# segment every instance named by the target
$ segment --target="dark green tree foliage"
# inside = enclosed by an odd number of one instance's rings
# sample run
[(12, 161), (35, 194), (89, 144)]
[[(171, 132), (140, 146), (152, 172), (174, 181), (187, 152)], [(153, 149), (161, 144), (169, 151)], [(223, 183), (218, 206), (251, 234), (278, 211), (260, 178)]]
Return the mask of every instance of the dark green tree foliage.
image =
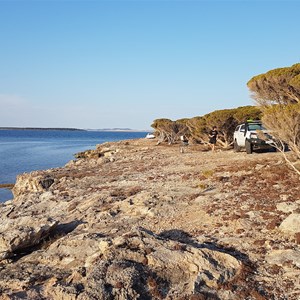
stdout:
[(261, 105), (284, 104), (300, 103), (300, 63), (290, 66), (292, 67), (279, 68), (271, 70), (266, 73), (258, 75), (252, 78), (247, 84), (248, 87), (252, 93), (252, 97)]
[(208, 130), (205, 118), (203, 117), (198, 116), (192, 118), (187, 121), (186, 125), (188, 129), (188, 134), (192, 140), (199, 143), (203, 143), (207, 142)]
[(186, 124), (189, 120), (189, 118), (184, 118), (176, 120), (177, 123), (186, 125)]
[(255, 106), (242, 106), (244, 107), (240, 107), (236, 108), (234, 113), (233, 116), (239, 124), (244, 122), (250, 119), (255, 120), (260, 120), (262, 117), (262, 111), (259, 107)]
[(222, 146), (222, 147), (226, 148), (232, 143), (233, 139), (233, 134), (234, 130), (237, 125), (237, 121), (234, 117), (235, 109), (226, 109), (224, 110), (218, 110), (208, 114), (204, 116), (206, 121), (207, 127), (211, 128), (215, 126), (216, 126), (219, 134), (218, 135), (218, 141)]
[(187, 125), (191, 137), (196, 141), (202, 143), (208, 143), (208, 135), (213, 126), (216, 126), (219, 133), (219, 137), (218, 142), (222, 147), (227, 148), (232, 144), (233, 140), (233, 133), (236, 126), (240, 123), (244, 122), (249, 119), (261, 119), (261, 111), (259, 108), (252, 106), (246, 106), (233, 109), (218, 110), (205, 115), (201, 117), (195, 117), (188, 120)]
[(300, 102), (295, 104), (281, 105), (277, 105), (269, 106), (265, 109), (263, 117), (263, 121), (266, 127), (272, 129), (272, 135), (279, 140), (283, 141), (288, 144), (289, 148), (294, 152), (299, 160), (300, 158)]
[(182, 119), (175, 121), (168, 119), (156, 119), (151, 126), (155, 129), (155, 134), (159, 136), (159, 140), (171, 143), (178, 141), (181, 135), (186, 135), (189, 139), (191, 141), (198, 143), (208, 143), (209, 139), (208, 135), (213, 126), (216, 126), (219, 133), (219, 138), (218, 143), (225, 148), (229, 147), (233, 141), (233, 132), (238, 123), (244, 122), (248, 119), (260, 119), (261, 114), (261, 110), (256, 107), (250, 106), (246, 106), (233, 109), (218, 110), (208, 114), (188, 119)]
[(155, 133), (159, 138), (159, 142), (165, 141), (169, 143), (170, 144), (172, 144), (179, 140), (181, 135), (182, 135), (186, 134), (188, 130), (186, 125), (185, 124), (185, 119), (180, 120), (176, 121), (173, 121), (169, 119), (156, 119), (151, 126), (151, 127), (155, 129)]
[[(247, 84), (255, 100), (260, 105), (263, 112), (263, 121), (266, 127), (272, 131), (272, 135), (282, 142), (286, 142), (292, 151), (300, 160), (300, 63), (288, 67), (275, 69), (263, 74), (253, 77)], [(286, 159), (291, 166), (293, 166), (291, 162), (287, 159)], [(293, 167), (298, 173), (300, 172)]]

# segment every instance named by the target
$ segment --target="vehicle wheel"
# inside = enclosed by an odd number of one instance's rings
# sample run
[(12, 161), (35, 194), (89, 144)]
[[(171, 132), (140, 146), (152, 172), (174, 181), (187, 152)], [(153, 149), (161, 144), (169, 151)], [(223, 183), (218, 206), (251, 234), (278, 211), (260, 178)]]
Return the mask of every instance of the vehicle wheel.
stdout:
[(246, 153), (249, 154), (251, 154), (253, 152), (253, 148), (251, 143), (247, 140), (245, 142)]
[(234, 152), (239, 152), (240, 150), (240, 148), (237, 143), (235, 139), (234, 144)]

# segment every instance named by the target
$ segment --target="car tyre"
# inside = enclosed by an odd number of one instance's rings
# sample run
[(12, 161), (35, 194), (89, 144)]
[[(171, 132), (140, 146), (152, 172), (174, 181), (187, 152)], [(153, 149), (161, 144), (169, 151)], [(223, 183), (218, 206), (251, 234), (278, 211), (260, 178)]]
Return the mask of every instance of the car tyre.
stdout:
[(251, 154), (253, 151), (253, 147), (251, 143), (247, 140), (245, 142), (246, 153), (249, 154)]
[(234, 148), (234, 152), (239, 152), (240, 151), (240, 147), (238, 145), (236, 139), (234, 142), (234, 146), (233, 144)]

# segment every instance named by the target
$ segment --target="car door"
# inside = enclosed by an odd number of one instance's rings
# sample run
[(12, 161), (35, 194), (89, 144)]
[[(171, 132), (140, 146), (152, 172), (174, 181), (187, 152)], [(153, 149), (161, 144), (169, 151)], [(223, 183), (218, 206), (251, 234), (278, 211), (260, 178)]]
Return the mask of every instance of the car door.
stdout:
[(237, 126), (237, 127), (235, 131), (235, 138), (237, 142), (238, 146), (243, 147), (245, 147), (245, 124), (244, 124)]

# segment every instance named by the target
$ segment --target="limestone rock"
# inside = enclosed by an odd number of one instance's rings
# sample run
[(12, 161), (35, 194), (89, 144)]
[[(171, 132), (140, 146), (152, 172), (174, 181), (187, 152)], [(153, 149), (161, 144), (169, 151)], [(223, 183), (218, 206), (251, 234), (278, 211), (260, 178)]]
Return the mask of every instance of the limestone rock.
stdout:
[(276, 205), (277, 209), (285, 213), (291, 213), (297, 210), (300, 206), (298, 203), (294, 202), (281, 202)]
[(136, 232), (127, 233), (125, 238), (127, 247), (120, 247), (119, 243), (114, 242), (115, 247), (110, 247), (109, 251), (105, 252), (101, 259), (96, 261), (92, 268), (88, 270), (86, 284), (83, 292), (80, 296), (80, 299), (104, 299), (112, 297), (119, 299), (139, 299), (160, 297), (164, 298), (168, 295), (175, 297), (206, 293), (209, 291), (217, 296), (216, 288), (223, 285), (238, 277), (241, 272), (242, 267), (242, 263), (231, 255), (216, 250), (208, 249), (200, 245), (196, 246), (192, 246), (182, 243), (161, 238), (150, 232), (142, 229), (137, 229)]
[(270, 251), (266, 257), (267, 261), (272, 264), (280, 265), (282, 266), (290, 262), (294, 264), (299, 268), (300, 268), (300, 251), (298, 250), (286, 249), (288, 250), (276, 250)]
[(15, 252), (31, 247), (38, 244), (41, 240), (46, 238), (54, 229), (57, 226), (58, 222), (50, 218), (35, 219), (26, 215), (25, 217), (20, 217), (16, 219), (9, 219), (4, 222), (0, 223), (0, 230), (1, 234), (0, 239), (0, 259), (5, 259), (13, 256)]
[(16, 197), (22, 194), (29, 193), (35, 193), (42, 192), (49, 189), (48, 188), (54, 183), (54, 178), (48, 175), (40, 174), (36, 172), (32, 172), (31, 174), (26, 174), (18, 175), (17, 178), (16, 184), (12, 190), (14, 197)]
[(294, 234), (300, 232), (300, 214), (296, 213), (292, 213), (280, 224), (279, 229), (284, 232), (290, 234)]
[[(250, 156), (242, 152), (222, 151), (216, 153), (204, 152), (205, 146), (196, 144), (187, 148), (183, 155), (179, 150), (179, 145), (156, 145), (155, 141), (140, 139), (99, 145), (93, 150), (84, 151), (64, 167), (19, 175), (14, 190), (14, 200), (0, 205), (0, 299), (74, 299), (78, 300), (101, 299), (211, 299), (234, 300), (247, 299), (274, 300), (286, 295), (289, 300), (298, 300), (300, 296), (299, 252), (298, 215), (300, 194), (298, 176), (294, 175), (281, 163), (277, 165), (278, 153), (267, 153)], [(285, 213), (293, 213), (284, 221)], [(292, 224), (285, 225), (292, 215)], [(280, 229), (290, 235), (283, 234), (277, 227), (281, 224)]]

